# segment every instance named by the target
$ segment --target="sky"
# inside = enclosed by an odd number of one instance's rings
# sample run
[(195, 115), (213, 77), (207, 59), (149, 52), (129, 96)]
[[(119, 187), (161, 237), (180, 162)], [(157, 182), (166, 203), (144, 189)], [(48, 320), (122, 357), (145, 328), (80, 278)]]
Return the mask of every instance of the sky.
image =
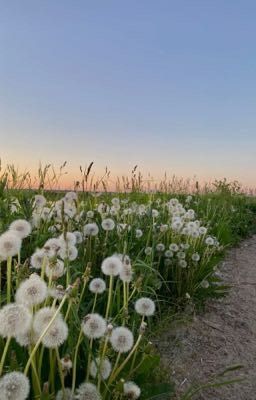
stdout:
[(196, 176), (199, 180), (210, 180), (226, 177), (231, 180), (236, 179), (246, 185), (256, 187), (256, 23), (256, 2), (247, 0), (92, 0), (1, 0), (0, 28), (0, 157), (3, 163), (13, 163), (21, 169), (35, 170), (40, 162), (58, 165), (67, 160), (69, 173), (65, 183), (72, 182), (81, 165), (85, 166), (94, 160), (96, 173), (101, 173), (107, 165), (114, 175), (128, 174), (136, 163), (145, 175), (149, 172), (158, 180), (166, 173), (186, 177)]

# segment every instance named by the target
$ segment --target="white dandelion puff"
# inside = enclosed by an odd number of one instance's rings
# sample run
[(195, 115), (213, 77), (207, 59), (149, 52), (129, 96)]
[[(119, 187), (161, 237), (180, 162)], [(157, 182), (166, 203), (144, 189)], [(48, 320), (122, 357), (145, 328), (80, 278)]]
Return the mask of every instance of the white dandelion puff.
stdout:
[(95, 223), (89, 223), (85, 225), (83, 229), (85, 237), (86, 236), (97, 236), (99, 232), (99, 229), (97, 224)]
[(86, 382), (87, 383), (83, 383), (78, 387), (77, 392), (76, 399), (79, 400), (101, 400), (102, 398), (97, 388), (94, 384)]
[(61, 247), (58, 252), (59, 257), (63, 260), (68, 259), (71, 261), (73, 261), (77, 258), (78, 254), (78, 251), (76, 247), (74, 246), (70, 246), (65, 248), (63, 247)]
[(110, 341), (113, 348), (116, 352), (124, 353), (129, 351), (133, 347), (134, 339), (132, 332), (127, 328), (125, 327), (118, 327), (113, 329), (110, 337)]
[(38, 270), (42, 268), (43, 263), (44, 263), (46, 267), (49, 263), (48, 257), (45, 255), (45, 251), (42, 249), (37, 249), (32, 255), (30, 259), (30, 266)]
[(28, 398), (30, 390), (30, 384), (28, 379), (23, 373), (14, 371), (6, 374), (0, 379), (0, 398), (4, 400), (24, 400)]
[(139, 398), (141, 393), (141, 390), (138, 385), (131, 381), (126, 381), (128, 382), (125, 382), (123, 387), (124, 393), (125, 396), (132, 400), (135, 400)]
[(107, 324), (105, 319), (100, 315), (96, 313), (91, 313), (93, 314), (88, 314), (83, 320), (81, 326), (83, 332), (86, 337), (90, 338), (95, 339), (103, 337), (105, 333), (107, 328)]
[(102, 221), (101, 225), (103, 229), (103, 230), (108, 231), (112, 231), (115, 227), (115, 223), (111, 218), (107, 218), (103, 220)]
[(48, 278), (50, 278), (50, 277), (54, 280), (55, 280), (63, 276), (65, 272), (64, 262), (62, 260), (58, 259), (55, 259), (57, 260), (53, 263), (48, 263), (45, 269), (45, 273)]
[(138, 239), (142, 237), (143, 235), (143, 233), (141, 229), (136, 229), (135, 233), (135, 237)]
[(17, 290), (15, 297), (16, 302), (25, 304), (27, 306), (32, 306), (40, 304), (46, 299), (47, 295), (47, 286), (44, 280), (39, 277), (40, 276), (35, 273), (34, 273), (27, 279), (21, 282), (21, 283)]
[(72, 394), (72, 390), (69, 388), (65, 388), (64, 393), (63, 395), (63, 390), (59, 390), (57, 393), (56, 398), (56, 400), (75, 400), (75, 398)]
[(145, 316), (151, 316), (154, 314), (155, 310), (155, 303), (149, 298), (144, 297), (139, 299), (138, 299), (135, 304), (135, 309), (138, 314)]
[(32, 321), (32, 315), (28, 308), (21, 304), (11, 303), (4, 306), (0, 311), (0, 336), (5, 337), (10, 337), (8, 336), (14, 337), (21, 334), (24, 334), (30, 330)]
[(63, 344), (66, 340), (68, 336), (68, 327), (66, 323), (63, 319), (59, 318), (54, 320), (54, 321), (49, 328), (46, 333), (42, 340), (42, 343), (45, 347), (50, 348), (54, 348), (58, 347)]
[(9, 231), (13, 231), (21, 238), (19, 239), (23, 239), (30, 235), (30, 234), (32, 230), (31, 224), (27, 221), (22, 219), (19, 219), (12, 222), (9, 227)]
[(101, 378), (104, 380), (108, 378), (111, 372), (112, 366), (111, 368), (111, 364), (108, 358), (104, 358), (102, 361), (100, 357), (97, 358), (91, 362), (90, 367), (90, 375), (94, 378), (96, 378), (100, 373)]
[(98, 294), (102, 294), (106, 289), (106, 284), (104, 280), (100, 278), (95, 278), (90, 282), (89, 286), (89, 290), (93, 293)]
[(0, 257), (4, 260), (8, 258), (8, 257), (12, 257), (18, 254), (20, 250), (21, 246), (21, 240), (19, 236), (13, 231), (7, 231), (0, 236)]
[(119, 257), (115, 255), (114, 255), (104, 259), (101, 265), (101, 269), (104, 274), (107, 275), (117, 276), (121, 271), (123, 266), (123, 264)]

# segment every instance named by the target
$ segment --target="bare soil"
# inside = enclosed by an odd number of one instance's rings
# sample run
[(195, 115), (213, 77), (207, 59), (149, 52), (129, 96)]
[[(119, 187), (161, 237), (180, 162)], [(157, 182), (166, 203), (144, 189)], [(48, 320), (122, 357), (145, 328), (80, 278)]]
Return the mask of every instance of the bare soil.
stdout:
[(193, 397), (194, 400), (256, 400), (256, 235), (242, 242), (239, 247), (231, 249), (228, 253), (225, 260), (219, 268), (223, 281), (231, 286), (230, 292), (224, 298), (209, 301), (206, 306), (206, 311), (200, 315), (196, 315), (190, 323), (176, 325), (172, 324), (161, 334), (156, 343), (164, 364), (169, 372), (171, 380), (176, 382), (176, 395), (178, 399), (191, 385), (208, 382), (218, 373), (235, 364), (243, 365), (242, 369), (231, 374), (226, 378), (242, 377), (246, 379), (242, 382), (218, 388), (208, 389), (203, 391)]

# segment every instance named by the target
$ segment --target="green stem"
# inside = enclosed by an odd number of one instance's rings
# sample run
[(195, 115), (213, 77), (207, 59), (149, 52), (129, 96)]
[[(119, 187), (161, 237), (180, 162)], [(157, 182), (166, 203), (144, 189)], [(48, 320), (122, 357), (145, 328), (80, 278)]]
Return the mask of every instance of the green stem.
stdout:
[(63, 400), (66, 400), (65, 386), (64, 377), (62, 369), (61, 361), (59, 353), (58, 347), (55, 348), (56, 353), (58, 366), (60, 379), (61, 380), (61, 384), (63, 395)]
[(10, 303), (11, 301), (11, 281), (12, 265), (12, 257), (8, 257), (7, 260), (7, 303)]
[(113, 283), (113, 275), (110, 275), (109, 288), (108, 299), (106, 311), (105, 318), (107, 320), (109, 315), (109, 311), (112, 297)]
[(0, 377), (2, 374), (5, 360), (8, 350), (11, 340), (11, 336), (8, 336), (3, 352), (1, 359), (0, 366)]
[(72, 395), (74, 394), (76, 381), (76, 377), (77, 359), (79, 347), (80, 346), (83, 333), (82, 329), (80, 329), (79, 338), (78, 336), (77, 344), (75, 350), (74, 358), (73, 362), (73, 366), (72, 383)]

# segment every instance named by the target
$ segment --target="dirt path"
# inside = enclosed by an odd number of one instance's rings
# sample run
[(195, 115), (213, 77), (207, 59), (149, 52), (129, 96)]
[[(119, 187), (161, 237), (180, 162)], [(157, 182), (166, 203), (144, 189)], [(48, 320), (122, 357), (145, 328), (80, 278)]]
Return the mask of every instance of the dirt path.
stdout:
[(241, 364), (245, 367), (234, 375), (246, 377), (246, 381), (242, 383), (231, 385), (216, 389), (209, 389), (197, 395), (192, 399), (199, 400), (256, 400), (256, 236), (242, 242), (240, 246), (229, 251), (225, 260), (220, 268), (222, 277), (225, 282), (233, 285), (229, 294), (224, 299), (209, 302), (205, 313), (196, 317), (193, 322), (165, 331), (157, 342), (164, 363), (169, 369), (171, 378), (177, 384), (177, 398), (192, 384), (196, 382), (206, 382), (215, 374), (234, 364)]

